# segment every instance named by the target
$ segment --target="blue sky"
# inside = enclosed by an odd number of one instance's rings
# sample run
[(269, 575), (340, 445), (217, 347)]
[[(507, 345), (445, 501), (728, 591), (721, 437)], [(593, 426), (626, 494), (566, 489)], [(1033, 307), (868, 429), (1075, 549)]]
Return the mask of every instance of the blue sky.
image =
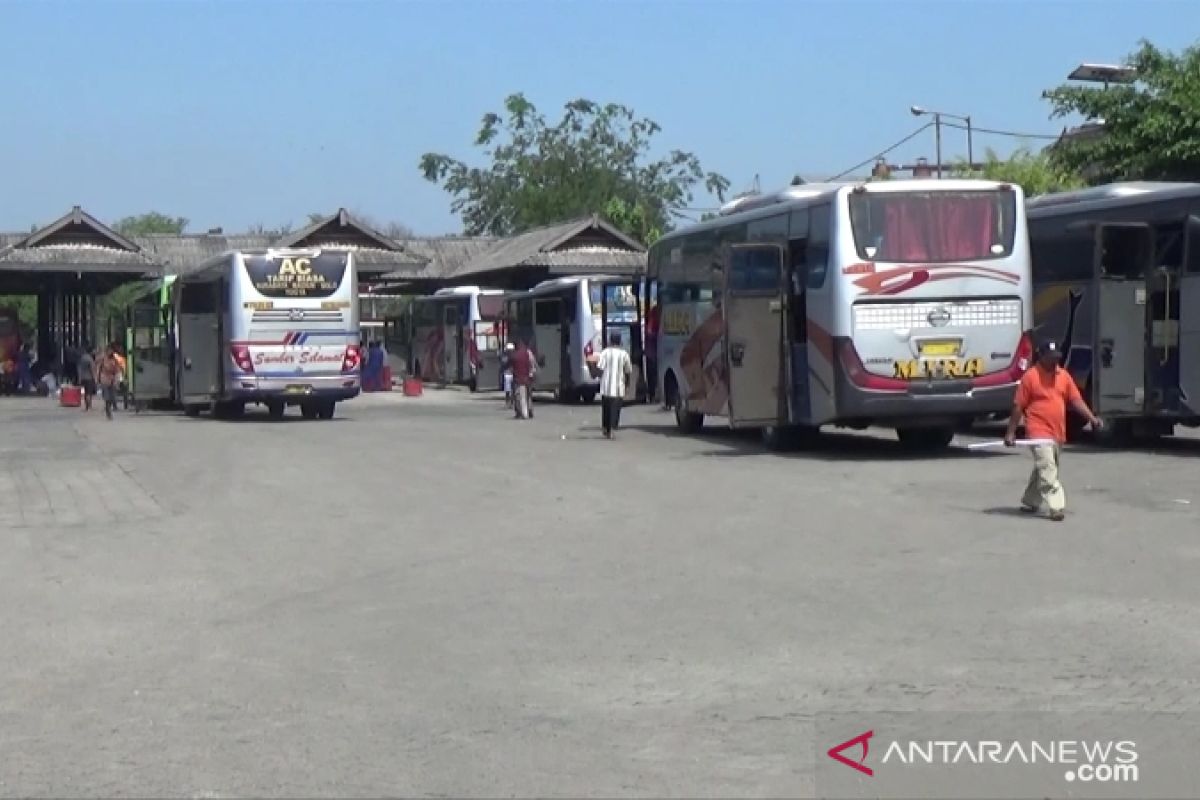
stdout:
[[(1045, 0), (909, 2), (591, 1), (392, 2), (295, 0), (9, 1), (1, 6), (6, 34), (0, 60), (8, 79), (0, 126), (0, 230), (19, 230), (50, 221), (77, 204), (106, 220), (150, 210), (188, 217), (194, 232), (221, 225), (226, 231), (304, 221), (308, 212), (346, 207), (381, 222), (398, 221), (425, 235), (459, 232), (448, 195), (419, 176), (418, 159), (430, 149), (477, 160), (472, 141), (482, 115), (519, 90), (549, 113), (576, 96), (623, 103), (661, 123), (660, 147), (688, 149), (743, 189), (759, 174), (764, 188), (783, 184), (796, 172), (827, 177), (859, 162), (920, 126), (907, 110), (911, 104), (972, 116), (978, 126), (1036, 133), (1060, 131), (1039, 95), (1082, 61), (1116, 62), (1143, 37), (1173, 50), (1194, 42), (1200, 16), (1191, 0), (1056, 2)], [(931, 130), (891, 155), (895, 161), (934, 155)], [(1020, 141), (979, 134), (976, 146), (1008, 151)], [(949, 129), (944, 146), (947, 156), (965, 153), (965, 134)]]

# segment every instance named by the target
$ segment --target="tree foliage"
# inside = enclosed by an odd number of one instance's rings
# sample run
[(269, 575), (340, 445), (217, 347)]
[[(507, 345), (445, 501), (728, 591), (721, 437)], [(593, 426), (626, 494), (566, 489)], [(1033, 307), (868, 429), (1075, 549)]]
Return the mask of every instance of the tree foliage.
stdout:
[(1082, 187), (1085, 183), (1079, 176), (1057, 165), (1046, 152), (1035, 153), (1026, 145), (1015, 150), (1008, 158), (1001, 158), (990, 147), (986, 152), (982, 170), (972, 170), (964, 161), (951, 170), (956, 177), (974, 177), (1020, 185), (1028, 197)]
[(112, 228), (124, 236), (140, 236), (158, 234), (173, 234), (178, 235), (184, 233), (189, 221), (182, 217), (173, 217), (156, 212), (149, 212), (143, 214), (125, 217), (115, 223)]
[(1144, 41), (1126, 62), (1136, 71), (1136, 83), (1104, 87), (1062, 85), (1045, 93), (1057, 118), (1076, 114), (1090, 120), (1103, 121), (1102, 135), (1067, 138), (1050, 148), (1053, 164), (1070, 172), (1086, 174), (1090, 182), (1103, 183), (1120, 180), (1159, 180), (1200, 181), (1200, 46), (1193, 46), (1176, 55)]
[(669, 229), (680, 211), (692, 201), (694, 192), (702, 188), (722, 199), (730, 183), (721, 175), (703, 170), (697, 155), (676, 149), (657, 159), (651, 158), (652, 142), (661, 129), (658, 124), (623, 105), (578, 99), (565, 104), (562, 119), (551, 123), (522, 93), (507, 97), (503, 113), (486, 113), (474, 143), (483, 150), (487, 166), (473, 167), (446, 154), (425, 153), (419, 163), (425, 179), (438, 184), (453, 196), (452, 210), (462, 216), (466, 233), (506, 236), (535, 227), (593, 213), (615, 215), (614, 223), (642, 242)]

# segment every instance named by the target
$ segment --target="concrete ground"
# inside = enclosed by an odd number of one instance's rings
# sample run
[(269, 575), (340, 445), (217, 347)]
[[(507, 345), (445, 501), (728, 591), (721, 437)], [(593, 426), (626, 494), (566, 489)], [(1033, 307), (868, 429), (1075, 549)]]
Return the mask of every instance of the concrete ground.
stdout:
[(0, 795), (58, 796), (803, 795), (814, 791), (814, 754), (828, 747), (813, 730), (819, 715), (1025, 709), (1063, 713), (1115, 709), (1196, 711), (1200, 530), (1196, 437), (1169, 441), (1153, 451), (1070, 450), (1063, 465), (1071, 512), (1064, 524), (1020, 516), (1014, 510), (1031, 462), (1024, 452), (907, 457), (886, 434), (832, 434), (813, 451), (770, 455), (751, 438), (718, 432), (690, 438), (675, 435), (669, 415), (650, 408), (628, 408), (616, 442), (599, 437), (599, 409), (539, 404), (532, 422), (511, 421), (495, 395), (429, 391), (420, 399), (372, 395), (344, 404), (334, 422), (190, 419), (172, 414), (120, 414), (112, 423), (40, 400), (0, 401)]

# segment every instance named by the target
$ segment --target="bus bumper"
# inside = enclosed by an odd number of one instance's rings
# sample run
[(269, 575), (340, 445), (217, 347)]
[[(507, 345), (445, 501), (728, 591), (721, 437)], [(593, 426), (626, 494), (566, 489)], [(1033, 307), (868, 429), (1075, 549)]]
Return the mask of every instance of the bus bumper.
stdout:
[(248, 376), (233, 377), (231, 394), (235, 399), (247, 401), (283, 401), (288, 404), (296, 404), (313, 399), (338, 401), (352, 398), (358, 395), (361, 389), (360, 377), (356, 375), (323, 376), (279, 378)]
[(1009, 413), (1012, 407), (1017, 385), (1013, 383), (993, 387), (971, 388), (968, 382), (949, 381), (938, 384), (915, 384), (907, 393), (866, 390), (852, 384), (844, 374), (839, 371), (837, 391), (837, 414), (839, 418), (884, 425), (936, 425)]

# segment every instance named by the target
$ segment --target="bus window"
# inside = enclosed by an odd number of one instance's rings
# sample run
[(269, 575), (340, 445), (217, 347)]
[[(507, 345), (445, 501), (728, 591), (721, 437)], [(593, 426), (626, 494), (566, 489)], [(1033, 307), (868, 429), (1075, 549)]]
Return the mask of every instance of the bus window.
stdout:
[(539, 326), (546, 325), (557, 325), (561, 323), (562, 303), (558, 298), (545, 300), (538, 300), (534, 302), (534, 313), (535, 315), (534, 324)]
[(524, 299), (517, 302), (517, 326), (523, 328), (530, 327), (534, 324), (533, 313), (533, 299)]
[(1016, 196), (1011, 190), (947, 192), (858, 192), (851, 194), (849, 202), (853, 233), (858, 254), (862, 259), (899, 262), (940, 263), (967, 260), (1002, 258), (1012, 253), (1015, 232)]
[(756, 293), (761, 292), (779, 292), (780, 273), (779, 250), (773, 247), (753, 247), (751, 248), (735, 248), (731, 254), (729, 287), (732, 292)]
[(503, 295), (480, 295), (477, 297), (479, 312), (479, 319), (486, 321), (494, 321), (499, 319), (503, 306)]
[(180, 306), (180, 313), (189, 315), (204, 314), (216, 314), (218, 310), (218, 286), (216, 282), (184, 284), (181, 289)]
[(1186, 271), (1192, 273), (1200, 273), (1200, 216), (1191, 216), (1186, 220), (1185, 229), (1186, 242), (1185, 247)]
[(807, 288), (818, 289), (824, 285), (830, 253), (832, 216), (829, 204), (812, 206), (809, 210), (809, 233), (806, 248)]

